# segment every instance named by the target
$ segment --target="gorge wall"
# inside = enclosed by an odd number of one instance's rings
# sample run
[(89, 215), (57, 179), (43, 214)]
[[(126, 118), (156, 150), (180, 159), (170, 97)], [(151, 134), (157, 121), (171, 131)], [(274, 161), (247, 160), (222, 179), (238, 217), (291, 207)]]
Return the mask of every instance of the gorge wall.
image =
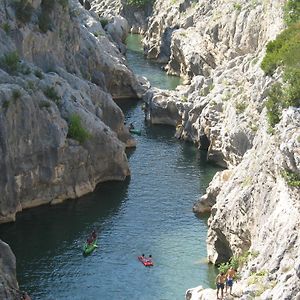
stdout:
[[(128, 97), (136, 98), (140, 90), (140, 86), (132, 73), (126, 66), (124, 58), (117, 47), (103, 29), (97, 16), (85, 10), (78, 1), (65, 2), (65, 5), (52, 3), (45, 1), (21, 1), (17, 7), (10, 1), (1, 1), (0, 8), (2, 26), (0, 30), (0, 51), (1, 55), (0, 84), (1, 160), (1, 188), (0, 223), (13, 220), (17, 211), (29, 207), (47, 203), (56, 203), (65, 199), (77, 197), (93, 190), (96, 184), (102, 181), (113, 179), (122, 179), (129, 174), (127, 159), (124, 151), (125, 147), (135, 145), (124, 124), (124, 117), (118, 106), (114, 103), (113, 99)], [(70, 126), (75, 117), (88, 137), (84, 141), (70, 133)], [(30, 15), (25, 22), (23, 18), (26, 10)], [(48, 23), (41, 25), (41, 18), (45, 18)]]
[[(207, 150), (207, 159), (228, 169), (215, 175), (206, 193), (194, 206), (195, 214), (210, 211), (208, 238), (208, 258), (210, 262), (217, 263), (227, 261), (232, 255), (244, 258), (244, 265), (239, 269), (241, 278), (235, 287), (233, 299), (300, 299), (299, 279), (300, 260), (299, 262), (300, 203), (299, 188), (290, 184), (287, 174), (300, 175), (300, 109), (292, 107), (284, 111), (280, 122), (271, 133), (269, 127), (265, 105), (270, 87), (273, 83), (281, 80), (280, 71), (272, 76), (266, 76), (260, 67), (268, 41), (276, 38), (277, 34), (284, 28), (283, 17), (283, 7), (286, 1), (281, 0), (273, 1), (228, 1), (220, 0), (202, 1), (182, 0), (168, 1), (156, 0), (153, 4), (153, 13), (149, 17), (144, 39), (145, 56), (164, 62), (168, 73), (178, 75), (184, 78), (186, 85), (178, 87), (176, 91), (167, 91), (151, 88), (144, 97), (146, 104), (146, 118), (154, 124), (166, 124), (176, 126), (176, 136), (181, 139), (192, 142), (201, 149)], [(212, 299), (216, 292), (198, 287), (187, 292), (187, 299)], [(98, 4), (103, 1), (95, 0)]]
[[(26, 208), (49, 203), (53, 204), (91, 192), (99, 182), (110, 180), (122, 180), (130, 174), (125, 148), (136, 145), (124, 123), (124, 115), (113, 99), (136, 98), (141, 96), (142, 89), (132, 72), (127, 67), (125, 59), (121, 52), (118, 34), (126, 35), (126, 28), (121, 32), (112, 26), (111, 34), (104, 31), (97, 15), (87, 10), (77, 1), (22, 0), (18, 1), (2, 0), (0, 4), (0, 174), (0, 223), (13, 221), (16, 217), (16, 213)], [(0, 299), (19, 299), (17, 282), (15, 276), (15, 258), (6, 244), (0, 241)]]

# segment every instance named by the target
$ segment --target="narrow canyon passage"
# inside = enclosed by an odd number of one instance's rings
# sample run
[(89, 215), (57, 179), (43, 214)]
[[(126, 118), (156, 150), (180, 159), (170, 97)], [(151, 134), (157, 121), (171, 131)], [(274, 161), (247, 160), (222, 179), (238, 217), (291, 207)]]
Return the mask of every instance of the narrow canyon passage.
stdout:
[[(111, 182), (100, 184), (95, 192), (76, 200), (72, 200), (58, 206), (42, 207), (25, 211), (18, 216), (16, 223), (1, 225), (0, 236), (4, 241), (9, 243), (17, 258), (17, 269), (18, 279), (21, 289), (27, 290), (34, 299), (137, 299), (150, 300), (165, 299), (169, 300), (184, 299), (184, 293), (189, 288), (201, 284), (209, 288), (213, 283), (215, 274), (213, 267), (206, 264), (206, 249), (207, 219), (197, 219), (192, 212), (192, 205), (205, 190), (218, 168), (206, 163), (206, 153), (196, 149), (193, 145), (181, 142), (174, 138), (174, 128), (159, 126), (149, 126), (144, 123), (144, 117), (140, 103), (134, 104), (122, 102), (121, 106), (125, 114), (127, 123), (134, 122), (135, 127), (142, 130), (142, 135), (137, 137), (137, 148), (128, 152), (131, 171), (131, 177), (124, 182)], [(81, 251), (84, 240), (94, 227), (99, 234), (99, 247), (90, 257), (83, 257)], [(153, 255), (155, 267), (147, 269), (137, 260), (137, 256), (143, 253)], [(178, 78), (171, 77), (170, 81), (163, 71), (158, 81), (173, 89), (178, 83)], [(144, 60), (144, 65), (154, 78), (156, 70), (160, 71), (160, 66)], [(128, 62), (141, 62), (133, 55), (141, 56), (140, 52), (129, 51), (128, 55), (133, 59)], [(142, 64), (132, 66), (141, 68)]]

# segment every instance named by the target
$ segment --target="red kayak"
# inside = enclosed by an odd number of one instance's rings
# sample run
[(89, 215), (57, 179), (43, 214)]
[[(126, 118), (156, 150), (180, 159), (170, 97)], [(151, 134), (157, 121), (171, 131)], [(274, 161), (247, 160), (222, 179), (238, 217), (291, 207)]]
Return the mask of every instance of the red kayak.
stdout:
[(143, 263), (144, 266), (153, 266), (153, 262), (151, 258), (147, 258), (142, 256), (138, 256), (139, 261)]

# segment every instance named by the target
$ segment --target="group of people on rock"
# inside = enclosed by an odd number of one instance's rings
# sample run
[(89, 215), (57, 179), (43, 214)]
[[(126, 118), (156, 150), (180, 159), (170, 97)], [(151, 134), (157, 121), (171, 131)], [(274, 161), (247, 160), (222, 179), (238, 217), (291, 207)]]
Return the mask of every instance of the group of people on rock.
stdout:
[(90, 245), (96, 240), (97, 236), (96, 232), (97, 231), (93, 230), (90, 236), (89, 236), (87, 240), (87, 244)]
[[(222, 272), (219, 273), (216, 278), (217, 294), (217, 299), (223, 299), (224, 295), (224, 289), (225, 287), (225, 292), (226, 294), (229, 288), (229, 292), (231, 296), (232, 294), (232, 290), (233, 282), (236, 276), (236, 272), (238, 272), (232, 267), (230, 267), (226, 273)], [(221, 298), (219, 298), (219, 294), (221, 291)]]

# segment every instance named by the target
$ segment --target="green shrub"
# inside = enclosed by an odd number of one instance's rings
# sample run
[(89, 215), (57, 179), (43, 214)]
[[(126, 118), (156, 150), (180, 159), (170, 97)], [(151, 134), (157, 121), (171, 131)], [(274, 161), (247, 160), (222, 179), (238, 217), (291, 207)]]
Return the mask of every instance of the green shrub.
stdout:
[(54, 101), (57, 105), (60, 105), (61, 97), (59, 96), (58, 95), (54, 87), (47, 87), (44, 91), (45, 96), (46, 96), (50, 99)]
[(34, 73), (35, 76), (40, 79), (43, 79), (44, 77), (43, 73), (39, 70), (35, 70)]
[(28, 23), (31, 19), (33, 8), (27, 0), (19, 0), (14, 3), (16, 16), (19, 21), (23, 23)]
[(36, 90), (35, 82), (30, 80), (30, 81), (27, 82), (27, 89), (34, 91)]
[(20, 90), (16, 89), (14, 89), (12, 93), (12, 96), (13, 100), (16, 100), (20, 98), (21, 97), (21, 93)]
[(47, 101), (41, 101), (39, 104), (40, 109), (44, 108), (48, 108), (51, 107), (51, 103)]
[(42, 33), (46, 33), (50, 28), (51, 30), (52, 22), (51, 24), (51, 19), (48, 13), (43, 10), (41, 14), (40, 14), (38, 18), (38, 22), (39, 28)]
[(300, 4), (299, 0), (291, 0), (287, 1), (284, 7), (284, 19), (286, 23), (287, 25), (298, 22), (300, 19)]
[(103, 29), (108, 23), (109, 22), (108, 19), (104, 18), (100, 18), (100, 22), (102, 26)]
[(53, 11), (55, 4), (56, 1), (52, 0), (42, 0), (41, 3), (42, 10), (49, 13), (49, 14)]
[(268, 93), (268, 99), (266, 103), (267, 112), (267, 116), (269, 124), (272, 128), (280, 121), (282, 108), (282, 103), (283, 95), (282, 84), (278, 83), (275, 83), (271, 88), (269, 92)]
[(240, 11), (242, 9), (242, 5), (239, 3), (234, 3), (233, 7), (235, 7), (233, 8)]
[(85, 142), (90, 136), (89, 132), (82, 126), (80, 116), (76, 114), (72, 114), (70, 117), (69, 122), (68, 137), (76, 140), (81, 144)]
[(247, 104), (244, 102), (239, 102), (235, 104), (235, 107), (238, 114), (240, 114), (244, 112), (247, 107)]
[(289, 186), (294, 187), (300, 188), (300, 175), (291, 171), (287, 170), (285, 170), (281, 172), (281, 174), (286, 181)]
[(19, 68), (19, 70), (22, 74), (27, 75), (29, 75), (31, 73), (31, 69), (27, 66), (25, 64), (21, 64)]
[[(51, 0), (42, 0), (41, 5), (42, 10), (41, 13), (38, 18), (38, 22), (39, 28), (42, 33), (45, 33), (52, 28), (52, 23), (50, 15), (51, 14), (53, 10), (55, 5), (55, 1)], [(69, 1), (59, 0), (59, 3), (62, 5), (67, 5)]]
[(0, 60), (0, 64), (6, 71), (10, 73), (14, 73), (18, 71), (19, 65), (19, 56), (17, 52), (16, 51), (5, 54)]
[(221, 263), (218, 268), (219, 272), (222, 273), (226, 273), (230, 267), (230, 266), (229, 262), (225, 262), (227, 263)]
[(151, 3), (154, 1), (152, 0), (127, 0), (127, 4), (131, 6), (140, 7), (142, 7), (149, 3)]
[(300, 107), (300, 68), (295, 68), (289, 67), (288, 69), (287, 67), (284, 73), (284, 80), (286, 83), (286, 87), (284, 91), (285, 97), (285, 106), (287, 107), (289, 106)]
[(292, 25), (288, 28), (279, 34), (274, 41), (270, 41), (267, 45), (266, 54), (262, 62), (261, 67), (264, 71), (266, 75), (272, 75), (278, 66), (286, 66), (295, 67), (295, 65), (299, 67), (300, 55), (300, 22)]
[[(262, 62), (261, 67), (264, 71), (266, 75), (272, 75), (277, 68), (281, 66), (283, 70), (283, 84), (276, 83), (271, 88), (268, 94), (268, 99), (266, 103), (268, 119), (271, 127), (273, 127), (281, 120), (282, 109), (286, 108), (290, 106), (300, 107), (300, 21), (292, 23), (288, 28), (279, 34), (275, 40), (268, 43), (266, 54)], [(294, 1), (288, 1), (287, 5), (295, 5), (295, 15), (299, 16), (299, 4)]]
[(68, 0), (60, 0), (58, 1), (59, 3), (64, 9), (68, 7)]
[(8, 109), (9, 105), (10, 105), (10, 101), (6, 100), (2, 103), (2, 108), (4, 109)]
[(9, 24), (7, 23), (5, 23), (1, 25), (2, 29), (7, 33), (5, 34), (9, 34), (11, 30), (11, 28)]

